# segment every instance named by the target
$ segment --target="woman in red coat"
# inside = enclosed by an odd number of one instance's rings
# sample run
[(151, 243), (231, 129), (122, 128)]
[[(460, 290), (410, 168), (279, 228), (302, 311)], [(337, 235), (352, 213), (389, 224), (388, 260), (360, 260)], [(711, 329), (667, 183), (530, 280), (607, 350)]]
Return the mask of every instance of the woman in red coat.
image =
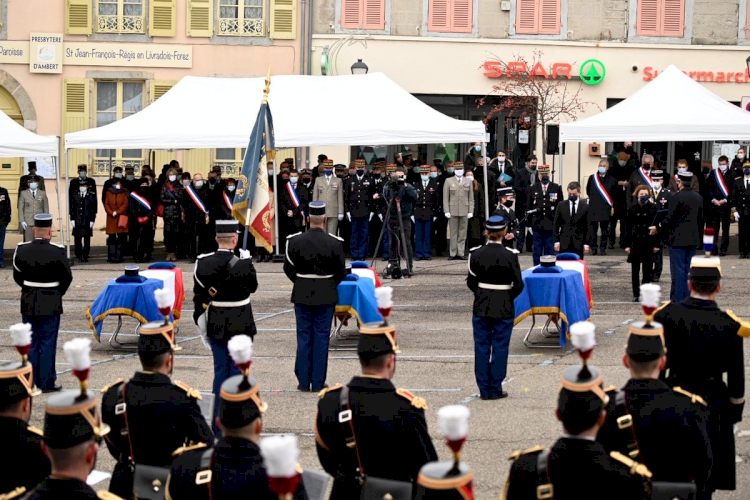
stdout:
[(128, 227), (128, 217), (129, 195), (128, 191), (122, 187), (122, 182), (118, 179), (112, 185), (105, 194), (105, 202), (104, 204), (107, 216), (106, 223), (106, 228), (108, 252), (108, 262), (112, 262), (119, 263), (123, 262), (123, 248), (127, 241)]

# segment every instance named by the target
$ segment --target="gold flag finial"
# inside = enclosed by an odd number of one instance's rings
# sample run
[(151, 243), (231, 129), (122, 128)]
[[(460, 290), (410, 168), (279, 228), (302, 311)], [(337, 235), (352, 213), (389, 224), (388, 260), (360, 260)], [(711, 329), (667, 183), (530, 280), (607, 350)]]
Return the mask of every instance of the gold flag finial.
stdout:
[(267, 74), (265, 81), (265, 85), (264, 92), (263, 102), (266, 103), (268, 102), (268, 96), (270, 91), (271, 77), (271, 67), (269, 66)]

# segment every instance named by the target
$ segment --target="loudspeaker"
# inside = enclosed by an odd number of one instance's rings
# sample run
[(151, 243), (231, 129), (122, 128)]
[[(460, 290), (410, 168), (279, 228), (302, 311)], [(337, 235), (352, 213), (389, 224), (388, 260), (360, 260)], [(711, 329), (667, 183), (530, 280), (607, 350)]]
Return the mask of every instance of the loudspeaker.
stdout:
[[(559, 125), (549, 124), (547, 127), (547, 143), (546, 154), (551, 155), (555, 155), (559, 154)], [(565, 154), (565, 144), (563, 144), (563, 154)]]

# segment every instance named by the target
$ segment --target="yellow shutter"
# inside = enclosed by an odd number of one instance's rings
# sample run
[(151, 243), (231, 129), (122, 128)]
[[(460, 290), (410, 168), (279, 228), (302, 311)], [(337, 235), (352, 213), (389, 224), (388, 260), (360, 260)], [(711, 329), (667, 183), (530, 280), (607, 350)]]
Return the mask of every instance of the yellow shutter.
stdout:
[[(176, 84), (176, 81), (170, 80), (151, 80), (150, 83), (150, 94), (149, 92), (150, 103), (152, 103), (162, 96)], [(154, 151), (153, 165), (151, 165), (154, 171), (160, 173), (163, 165), (168, 163), (175, 158), (175, 151), (157, 150)]]
[(213, 4), (212, 0), (188, 0), (187, 21), (187, 36), (192, 37), (212, 37), (213, 33)]
[(92, 32), (92, 14), (91, 12), (92, 0), (66, 0), (65, 5), (65, 33), (77, 35), (90, 35)]
[(153, 37), (174, 37), (176, 29), (176, 0), (150, 0), (149, 5), (149, 34)]
[[(89, 109), (90, 99), (90, 81), (85, 78), (68, 78), (63, 80), (63, 114), (62, 130), (63, 138), (66, 133), (76, 132), (90, 128), (89, 123), (90, 113)], [(77, 175), (77, 164), (89, 164), (88, 150), (71, 149), (69, 155), (70, 164), (67, 166), (69, 175), (73, 176)]]
[(271, 9), (270, 26), (270, 35), (272, 39), (295, 39), (296, 37), (297, 0), (270, 0)]

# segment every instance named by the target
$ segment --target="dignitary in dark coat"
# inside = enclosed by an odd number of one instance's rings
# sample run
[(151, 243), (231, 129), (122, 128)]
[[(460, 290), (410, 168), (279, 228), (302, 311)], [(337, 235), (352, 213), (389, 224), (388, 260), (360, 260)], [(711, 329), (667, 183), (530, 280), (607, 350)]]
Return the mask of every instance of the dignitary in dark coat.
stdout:
[[(12, 214), (12, 207), (8, 190), (0, 185), (0, 248), (4, 248), (7, 225), (10, 223)], [(0, 268), (5, 268), (4, 259), (4, 255), (0, 251)]]
[(176, 253), (179, 240), (184, 231), (183, 227), (183, 216), (182, 207), (185, 195), (183, 186), (178, 178), (177, 171), (173, 168), (169, 168), (166, 173), (166, 179), (160, 190), (160, 201), (164, 206), (164, 217), (163, 215), (164, 227), (163, 231), (165, 251), (167, 252), (166, 261), (177, 261)]
[(645, 185), (651, 189), (653, 185), (653, 180), (651, 176), (651, 173), (654, 168), (654, 160), (653, 156), (649, 154), (645, 154), (642, 159), (641, 166), (633, 171), (629, 180), (628, 186), (629, 190), (628, 203), (628, 207), (630, 207), (636, 202), (632, 196), (633, 193), (636, 188), (642, 185)]
[[(235, 220), (221, 220), (216, 222), (216, 241), (218, 245), (218, 251), (198, 256), (194, 270), (194, 310), (193, 317), (206, 344), (210, 347), (214, 360), (213, 393), (217, 398), (223, 381), (239, 372), (231, 361), (228, 348), (228, 342), (233, 336), (243, 334), (253, 338), (257, 332), (250, 300), (251, 294), (257, 290), (258, 284), (256, 272), (249, 251), (245, 249), (239, 249), (239, 258), (233, 254), (237, 246), (239, 226)], [(220, 405), (215, 405), (214, 412), (216, 417)], [(214, 426), (215, 433), (219, 430)]]
[(508, 229), (508, 220), (499, 215), (492, 215), (485, 224), (485, 233), (488, 239), (486, 245), (471, 249), (467, 281), (467, 285), (474, 294), (473, 317), (474, 348), (475, 354), (475, 376), (482, 400), (506, 398), (508, 394), (502, 387), (502, 383), (506, 378), (509, 347), (515, 317), (514, 300), (522, 291), (524, 287), (517, 255), (502, 244)]
[(430, 171), (434, 168), (437, 175), (437, 168), (427, 165), (423, 165), (421, 170), (420, 179), (414, 186), (416, 190), (417, 196), (414, 206), (415, 244), (415, 254), (416, 260), (431, 260), (432, 256), (432, 240), (433, 224), (442, 213), (440, 209), (440, 191), (437, 176), (431, 178)]
[(237, 183), (235, 179), (230, 177), (225, 180), (224, 179), (225, 187), (219, 198), (215, 199), (214, 212), (215, 214), (214, 225), (216, 220), (224, 220), (233, 219), (232, 210), (236, 189), (236, 185)]
[(69, 197), (68, 199), (71, 200), (75, 194), (79, 192), (82, 185), (88, 187), (87, 191), (92, 193), (96, 200), (97, 188), (94, 178), (88, 177), (88, 167), (85, 163), (78, 166), (78, 176), (70, 181), (68, 193)]
[(279, 241), (282, 246), (279, 251), (283, 254), (285, 250), (285, 244), (287, 236), (302, 231), (306, 226), (306, 221), (307, 213), (302, 198), (302, 186), (299, 181), (299, 172), (292, 168), (288, 173), (289, 175), (288, 182), (281, 187), (278, 195), (280, 211), (279, 227), (280, 233)]
[[(597, 172), (590, 176), (586, 185), (586, 192), (588, 197), (589, 213), (588, 217), (589, 227), (587, 240), (592, 255), (597, 255), (597, 247), (602, 255), (606, 255), (607, 244), (609, 240), (610, 219), (614, 216), (615, 208), (615, 195), (618, 188), (617, 179), (609, 174), (610, 167), (607, 159), (601, 159), (598, 166)], [(597, 243), (599, 231), (601, 236)]]
[[(625, 250), (628, 255), (627, 260), (631, 265), (631, 277), (633, 296), (633, 301), (637, 303), (639, 296), (640, 284), (651, 283), (653, 279), (653, 254), (659, 250), (659, 237), (650, 235), (649, 228), (653, 225), (657, 209), (652, 199), (652, 190), (645, 185), (641, 185), (636, 188), (633, 194), (637, 199), (628, 212), (627, 232), (625, 242), (626, 246)], [(642, 272), (642, 281), (640, 278)]]
[[(42, 431), (29, 425), (32, 409), (32, 398), (42, 393), (34, 386), (32, 366), (23, 355), (23, 362), (10, 362), (0, 366), (0, 438), (8, 450), (12, 450), (12, 459), (5, 461), (3, 473), (0, 477), (0, 497), (13, 498), (12, 493), (29, 491), (50, 474), (50, 461), (42, 449)], [(10, 327), (12, 341), (16, 349), (22, 350), (30, 345), (32, 333), (30, 324), (17, 324)]]
[[(550, 180), (550, 165), (541, 165), (538, 169), (538, 181), (530, 188), (525, 196), (528, 201), (528, 207), (524, 208), (525, 216), (529, 218), (531, 227), (533, 231), (533, 264), (539, 266), (541, 255), (554, 255), (555, 229), (554, 219), (558, 204), (564, 199), (561, 187)], [(518, 241), (516, 249), (521, 250), (518, 246), (522, 243)], [(518, 197), (516, 203), (518, 207)], [(520, 218), (520, 213), (516, 213)]]
[(112, 183), (105, 195), (105, 199), (104, 206), (106, 214), (106, 227), (108, 254), (107, 262), (114, 262), (118, 263), (123, 262), (123, 253), (126, 245), (129, 228), (129, 217), (128, 210), (130, 198), (128, 190), (123, 185), (120, 181)]
[[(427, 405), (424, 399), (394, 385), (392, 381), (396, 366), (396, 355), (400, 352), (395, 340), (394, 327), (373, 323), (361, 327), (357, 350), (362, 372), (362, 376), (355, 376), (347, 385), (337, 384), (321, 392), (315, 424), (316, 447), (319, 460), (325, 470), (335, 478), (330, 500), (348, 500), (360, 498), (362, 487), (361, 476), (415, 483), (421, 466), (437, 457), (428, 430), (425, 415)], [(340, 414), (347, 411), (351, 411), (351, 421), (341, 420)], [(350, 442), (355, 443), (354, 448), (349, 447)]]
[(185, 221), (184, 225), (188, 259), (193, 263), (199, 254), (207, 253), (212, 245), (208, 243), (209, 239), (215, 241), (215, 232), (211, 230), (209, 213), (210, 201), (210, 193), (201, 174), (196, 173), (189, 185), (184, 187), (184, 207)]
[(708, 180), (709, 185), (710, 207), (710, 211), (707, 215), (708, 219), (708, 226), (714, 229), (714, 254), (718, 253), (721, 256), (725, 256), (727, 252), (729, 244), (729, 232), (731, 216), (731, 211), (732, 189), (734, 186), (734, 180), (731, 176), (728, 165), (728, 158), (722, 154), (718, 160), (719, 168), (713, 171)]
[(734, 181), (732, 207), (733, 215), (738, 224), (739, 259), (745, 259), (750, 258), (750, 162), (746, 162), (742, 168), (742, 175)]
[(155, 216), (153, 195), (148, 178), (144, 177), (139, 182), (135, 191), (129, 193), (130, 200), (128, 209), (131, 215), (130, 219), (135, 226), (135, 231), (131, 233), (134, 237), (132, 242), (135, 262), (147, 262), (151, 260), (151, 255), (155, 233)]
[(79, 262), (88, 262), (90, 247), (90, 241), (93, 234), (93, 227), (95, 222), (98, 209), (95, 186), (92, 192), (89, 183), (79, 183), (76, 191), (70, 194), (70, 207), (69, 214), (71, 223), (74, 242), (75, 255)]
[[(527, 208), (531, 209), (531, 200), (528, 198), (534, 186), (539, 183), (537, 168), (538, 161), (536, 156), (530, 156), (525, 167), (516, 170), (516, 175), (513, 181), (513, 185), (515, 192), (516, 202), (515, 209), (516, 215), (519, 219), (520, 240), (517, 244), (517, 250), (522, 253), (524, 250), (531, 251), (531, 238), (527, 238), (527, 228), (532, 227), (532, 217), (526, 215)], [(549, 169), (546, 174), (549, 176)]]
[(56, 359), (57, 339), (60, 322), (60, 316), (63, 312), (62, 298), (67, 291), (73, 279), (65, 250), (63, 246), (51, 242), (52, 214), (39, 214), (35, 216), (34, 237), (33, 241), (18, 244), (13, 259), (13, 279), (21, 288), (21, 297), (20, 306), (23, 323), (31, 324), (33, 333), (29, 360), (33, 366), (34, 380), (39, 388), (45, 392), (61, 391), (61, 386), (56, 383)]
[(733, 426), (742, 420), (745, 397), (745, 376), (743, 346), (743, 337), (750, 337), (750, 325), (729, 311), (721, 311), (716, 302), (716, 298), (721, 289), (721, 264), (719, 258), (698, 256), (692, 259), (690, 270), (690, 297), (678, 302), (670, 302), (661, 307), (654, 316), (656, 321), (664, 325), (665, 345), (668, 354), (665, 373), (667, 383), (674, 388), (678, 387), (699, 397), (706, 402), (708, 414), (708, 431), (713, 457), (711, 476), (705, 489), (706, 494), (718, 490), (734, 490), (736, 486), (736, 453)]
[(351, 222), (351, 230), (350, 251), (352, 260), (365, 260), (367, 256), (369, 233), (369, 224), (374, 214), (374, 210), (372, 204), (375, 191), (375, 185), (372, 179), (365, 171), (365, 161), (358, 158), (355, 162), (355, 175), (348, 178), (344, 185), (344, 202), (347, 220)]
[(614, 248), (617, 232), (617, 224), (620, 223), (620, 248), (625, 248), (622, 241), (626, 231), (627, 208), (628, 210), (630, 189), (629, 182), (631, 175), (638, 165), (637, 156), (632, 150), (632, 144), (630, 148), (632, 154), (622, 151), (612, 155), (612, 161), (609, 173), (617, 181), (617, 186), (613, 192), (614, 214), (610, 220), (609, 235), (609, 249)]
[(175, 360), (174, 351), (180, 349), (175, 343), (174, 324), (158, 321), (141, 326), (139, 331), (138, 346), (138, 355), (142, 368), (128, 382), (121, 379), (104, 388), (102, 402), (102, 420), (113, 430), (105, 440), (109, 451), (117, 461), (110, 484), (109, 491), (123, 498), (133, 498), (133, 467), (139, 465), (164, 468), (171, 466), (173, 452), (185, 444), (213, 444), (214, 436), (199, 408), (200, 392), (179, 381), (171, 381)]
[(589, 251), (589, 247), (586, 243), (589, 230), (588, 216), (589, 212), (588, 204), (580, 199), (581, 185), (575, 181), (568, 184), (568, 200), (558, 204), (555, 214), (554, 222), (556, 238), (555, 251), (564, 253), (568, 252), (577, 254), (581, 260)]
[[(337, 286), (346, 276), (345, 259), (341, 238), (325, 232), (326, 224), (326, 203), (315, 201), (310, 203), (310, 229), (306, 232), (287, 237), (286, 258), (284, 264), (284, 272), (294, 284), (291, 299), (294, 304), (297, 328), (297, 349), (295, 365), (295, 374), (298, 380), (298, 391), (319, 391), (324, 388), (326, 381), (330, 327), (338, 298)], [(319, 182), (325, 182), (324, 178), (319, 178)]]
[(655, 226), (649, 228), (652, 236), (658, 234), (665, 240), (670, 247), (670, 271), (672, 283), (670, 293), (670, 301), (681, 301), (689, 296), (687, 281), (690, 262), (696, 251), (696, 247), (700, 242), (699, 222), (702, 218), (703, 200), (700, 195), (689, 188), (693, 175), (690, 171), (679, 175), (679, 190), (670, 201), (668, 205), (668, 213), (664, 219)]
[(519, 240), (520, 236), (520, 232), (516, 215), (513, 207), (515, 195), (512, 187), (498, 188), (499, 203), (497, 208), (492, 215), (502, 215), (508, 222), (507, 232), (503, 239), (503, 245), (507, 248), (513, 249)]

